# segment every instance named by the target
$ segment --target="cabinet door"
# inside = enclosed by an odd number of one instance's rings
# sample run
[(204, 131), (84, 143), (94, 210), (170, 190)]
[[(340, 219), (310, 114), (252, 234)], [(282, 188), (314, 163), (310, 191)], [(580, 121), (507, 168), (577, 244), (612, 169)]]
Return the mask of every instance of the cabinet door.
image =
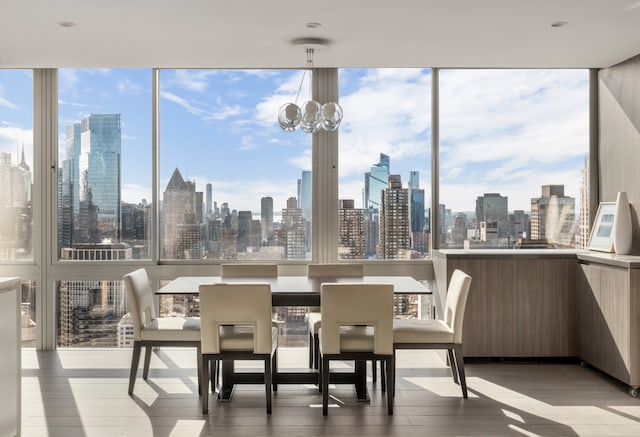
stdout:
[(598, 333), (602, 338), (602, 369), (624, 382), (630, 381), (630, 336), (631, 332), (630, 307), (629, 270), (611, 267), (601, 267), (600, 276), (600, 296), (599, 303), (601, 322), (597, 325), (602, 331)]
[(577, 285), (578, 329), (578, 354), (585, 361), (596, 366), (600, 366), (601, 352), (601, 336), (595, 334), (602, 330), (603, 323), (600, 314), (599, 305), (600, 295), (600, 268), (594, 265), (582, 263), (578, 265)]

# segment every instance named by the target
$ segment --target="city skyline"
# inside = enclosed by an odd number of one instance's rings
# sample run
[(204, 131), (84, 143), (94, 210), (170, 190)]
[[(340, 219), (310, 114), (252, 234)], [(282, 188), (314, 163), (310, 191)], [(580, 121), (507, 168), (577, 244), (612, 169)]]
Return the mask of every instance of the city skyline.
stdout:
[[(476, 195), (486, 192), (499, 192), (512, 199), (510, 210), (528, 209), (529, 199), (536, 195), (535, 188), (545, 184), (565, 184), (567, 194), (579, 200), (580, 167), (587, 151), (588, 77), (587, 70), (442, 70), (440, 98), (441, 200), (455, 211), (472, 211)], [(161, 70), (160, 135), (160, 187), (166, 185), (176, 164), (183, 169), (185, 178), (203, 186), (211, 182), (216, 199), (235, 199), (239, 209), (259, 209), (253, 206), (266, 194), (282, 205), (290, 194), (287, 187), (295, 183), (301, 171), (310, 169), (310, 136), (301, 132), (281, 133), (274, 118), (280, 103), (294, 99), (302, 72), (270, 70), (237, 71), (221, 70)], [(383, 152), (392, 157), (392, 173), (401, 174), (406, 181), (411, 170), (419, 171), (427, 205), (430, 201), (430, 69), (339, 69), (340, 101), (345, 110), (345, 119), (340, 129), (339, 198), (356, 200), (356, 206), (361, 206), (362, 176)], [(123, 127), (122, 150), (123, 179), (122, 200), (128, 202), (151, 201), (151, 70), (85, 69), (59, 69), (60, 161), (64, 160), (64, 126), (74, 123), (91, 113), (122, 113)], [(14, 153), (24, 143), (28, 165), (32, 166), (31, 71), (4, 72), (0, 78), (0, 150)], [(241, 162), (244, 169), (242, 182), (233, 171)], [(501, 126), (486, 122), (487, 116), (504, 121)], [(192, 156), (212, 156), (205, 160), (188, 159)], [(215, 157), (224, 157), (224, 163), (218, 163)], [(277, 161), (278, 172), (272, 171)]]

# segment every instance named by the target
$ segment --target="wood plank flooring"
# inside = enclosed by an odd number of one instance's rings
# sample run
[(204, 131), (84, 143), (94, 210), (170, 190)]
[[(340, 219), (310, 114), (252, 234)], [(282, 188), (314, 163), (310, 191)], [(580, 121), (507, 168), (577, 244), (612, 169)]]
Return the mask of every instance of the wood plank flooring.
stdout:
[[(571, 364), (510, 364), (500, 363), (470, 364), (466, 366), (469, 398), (465, 400), (437, 351), (398, 351), (398, 374), (394, 416), (387, 416), (384, 398), (378, 386), (369, 382), (370, 403), (356, 403), (352, 386), (338, 386), (331, 389), (331, 407), (327, 418), (321, 414), (321, 395), (314, 386), (281, 385), (274, 398), (272, 417), (266, 416), (263, 385), (238, 386), (231, 402), (218, 402), (211, 398), (209, 416), (201, 415), (195, 368), (195, 353), (192, 349), (165, 349), (155, 352), (148, 381), (142, 381), (140, 370), (133, 397), (127, 395), (128, 373), (131, 351), (118, 349), (100, 350), (60, 350), (53, 352), (23, 351), (22, 404), (22, 437), (130, 436), (179, 437), (204, 436), (277, 436), (281, 437), (312, 436), (539, 436), (640, 436), (640, 400), (629, 396), (625, 385), (593, 369)], [(306, 358), (305, 350), (282, 350), (279, 363), (304, 367)]]

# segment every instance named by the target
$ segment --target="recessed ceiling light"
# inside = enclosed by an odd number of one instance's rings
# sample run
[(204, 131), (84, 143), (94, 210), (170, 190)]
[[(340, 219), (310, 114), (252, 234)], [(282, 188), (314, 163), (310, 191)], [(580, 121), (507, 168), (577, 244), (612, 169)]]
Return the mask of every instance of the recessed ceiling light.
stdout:
[(75, 23), (70, 21), (61, 21), (57, 23), (60, 27), (69, 28), (74, 27), (75, 25)]
[(312, 29), (318, 28), (322, 26), (322, 24), (317, 22), (309, 22), (305, 24), (306, 27)]
[(557, 22), (552, 22), (551, 25), (552, 28), (560, 28), (564, 27), (568, 25), (568, 22), (564, 21), (555, 21)]

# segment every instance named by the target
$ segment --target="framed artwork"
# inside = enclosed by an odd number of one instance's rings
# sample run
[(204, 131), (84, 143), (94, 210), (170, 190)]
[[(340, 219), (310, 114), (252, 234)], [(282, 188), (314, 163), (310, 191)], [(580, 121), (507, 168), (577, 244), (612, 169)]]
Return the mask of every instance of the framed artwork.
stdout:
[(616, 202), (601, 202), (598, 207), (594, 224), (593, 225), (589, 239), (588, 245), (588, 249), (605, 252), (613, 252), (613, 227), (615, 218), (616, 206)]

